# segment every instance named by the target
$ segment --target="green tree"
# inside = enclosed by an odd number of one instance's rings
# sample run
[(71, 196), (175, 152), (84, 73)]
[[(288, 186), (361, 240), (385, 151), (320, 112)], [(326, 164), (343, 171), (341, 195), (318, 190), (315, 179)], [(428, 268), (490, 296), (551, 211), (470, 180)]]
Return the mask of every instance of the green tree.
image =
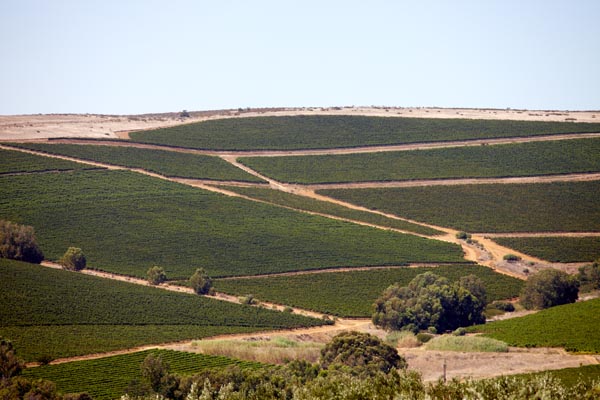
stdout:
[(18, 358), (15, 350), (11, 341), (4, 339), (0, 339), (0, 378), (4, 379), (8, 379), (12, 377), (16, 376), (20, 374), (24, 366), (23, 361)]
[(564, 304), (572, 303), (577, 300), (579, 291), (579, 281), (576, 277), (555, 269), (547, 269), (539, 272), (534, 275), (530, 276), (523, 288), (520, 298), (521, 304), (527, 309), (543, 309)]
[(163, 268), (156, 266), (152, 266), (147, 272), (147, 278), (149, 283), (153, 285), (158, 285), (166, 281), (167, 277), (165, 272)]
[(195, 292), (198, 294), (204, 295), (209, 293), (212, 287), (212, 281), (211, 279), (203, 268), (198, 268), (195, 272), (190, 279), (190, 283)]
[(68, 249), (58, 262), (62, 265), (65, 269), (75, 271), (80, 271), (86, 267), (86, 258), (81, 249), (74, 247), (69, 247)]
[(43, 253), (37, 244), (35, 234), (33, 227), (13, 223), (9, 221), (0, 220), (0, 257), (23, 261), (33, 263), (40, 263), (44, 258)]
[(334, 337), (321, 351), (320, 363), (323, 368), (340, 367), (349, 367), (354, 370), (363, 370), (369, 372), (373, 372), (380, 371), (386, 373), (394, 368), (398, 369), (402, 369), (406, 367), (406, 360), (398, 354), (395, 348), (383, 342), (377, 337), (366, 333), (354, 332), (342, 332)]
[[(485, 318), (483, 314), (485, 306), (485, 289), (480, 280), (473, 277), (466, 277), (460, 281), (452, 284), (445, 278), (429, 272), (416, 276), (406, 287), (402, 287), (397, 284), (388, 287), (376, 301), (374, 305), (375, 311), (372, 318), (375, 325), (392, 330), (409, 330), (415, 332), (420, 330), (433, 329), (438, 332), (442, 332), (485, 322)], [(472, 293), (469, 288), (473, 289), (477, 294)]]
[(577, 276), (579, 280), (581, 287), (581, 291), (588, 291), (600, 289), (600, 259), (595, 261), (591, 264), (583, 266), (579, 268), (579, 272)]

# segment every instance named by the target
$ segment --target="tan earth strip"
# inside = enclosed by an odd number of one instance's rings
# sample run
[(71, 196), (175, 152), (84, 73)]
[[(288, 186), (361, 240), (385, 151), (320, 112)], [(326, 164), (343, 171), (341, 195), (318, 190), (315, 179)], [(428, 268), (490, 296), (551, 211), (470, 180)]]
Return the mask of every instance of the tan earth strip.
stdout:
[(286, 150), (250, 150), (244, 151), (222, 150), (207, 150), (187, 148), (164, 145), (140, 143), (121, 140), (83, 140), (75, 138), (49, 140), (44, 138), (25, 140), (9, 140), (11, 142), (70, 144), (104, 146), (131, 147), (143, 149), (162, 150), (183, 153), (216, 156), (250, 157), (308, 156), (358, 154), (388, 152), (411, 151), (463, 147), (473, 147), (485, 145), (497, 145), (536, 142), (569, 140), (600, 137), (600, 132), (594, 133), (565, 134), (519, 137), (464, 140), (440, 142), (429, 142), (394, 145), (362, 146), (343, 148)]
[(532, 237), (571, 237), (575, 238), (592, 237), (600, 237), (600, 232), (515, 232), (511, 233), (477, 233), (478, 236), (482, 236), (491, 238), (516, 237), (521, 237), (525, 238)]

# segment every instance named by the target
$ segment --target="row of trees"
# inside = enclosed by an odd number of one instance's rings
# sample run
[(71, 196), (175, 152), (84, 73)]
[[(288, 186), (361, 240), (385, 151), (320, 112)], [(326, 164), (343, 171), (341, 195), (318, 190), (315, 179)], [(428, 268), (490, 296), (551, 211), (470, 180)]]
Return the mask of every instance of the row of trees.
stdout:
[[(407, 330), (415, 332), (426, 330), (433, 332), (442, 332), (485, 322), (484, 312), (487, 302), (486, 291), (482, 281), (474, 275), (465, 276), (455, 283), (450, 283), (447, 279), (430, 272), (416, 276), (407, 286), (393, 285), (387, 288), (374, 304), (374, 312), (372, 319), (375, 325), (390, 330)], [(598, 260), (591, 265), (582, 267), (577, 277), (555, 269), (543, 270), (529, 277), (520, 295), (520, 302), (527, 309), (541, 309), (576, 302), (581, 284), (600, 289), (600, 266)]]

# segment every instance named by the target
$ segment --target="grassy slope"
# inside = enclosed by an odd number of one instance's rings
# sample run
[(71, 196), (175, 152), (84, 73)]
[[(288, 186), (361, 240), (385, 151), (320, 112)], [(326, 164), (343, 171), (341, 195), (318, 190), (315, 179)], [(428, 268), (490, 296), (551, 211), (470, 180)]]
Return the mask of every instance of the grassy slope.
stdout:
[(452, 265), (435, 268), (418, 268), (384, 269), (338, 273), (334, 272), (305, 275), (226, 280), (216, 280), (215, 285), (217, 290), (239, 295), (252, 294), (259, 299), (309, 309), (340, 316), (370, 317), (372, 313), (372, 305), (376, 298), (389, 286), (397, 282), (406, 284), (418, 274), (430, 271), (453, 280), (469, 274), (475, 274), (483, 280), (487, 288), (489, 301), (514, 297), (520, 292), (522, 285), (520, 280), (496, 273), (488, 268), (479, 266)]
[(321, 190), (319, 193), (357, 204), (416, 220), (472, 232), (519, 232), (554, 231), (600, 231), (600, 206), (597, 195), (600, 191), (600, 181), (588, 182), (563, 182), (532, 184), (472, 185), (379, 189)]
[(142, 149), (130, 147), (83, 145), (29, 143), (17, 145), (25, 148), (105, 163), (135, 168), (140, 168), (167, 176), (174, 177), (192, 178), (214, 180), (224, 180), (258, 182), (263, 181), (235, 167), (218, 157), (173, 152), (160, 150)]
[(188, 278), (196, 268), (202, 266), (213, 276), (256, 274), (340, 266), (387, 265), (415, 261), (453, 262), (462, 260), (462, 251), (455, 245), (356, 225), (217, 194), (124, 171), (97, 171), (57, 175), (0, 177), (0, 188), (6, 196), (0, 199), (0, 218), (34, 226), (42, 249), (48, 259), (58, 259), (70, 245), (82, 248), (90, 266), (114, 272), (145, 277), (147, 269), (154, 264), (164, 267), (169, 278)]
[(0, 149), (0, 174), (10, 173), (31, 172), (37, 172), (52, 171), (56, 170), (60, 171), (89, 168), (90, 167), (81, 164), (69, 161), (46, 157), (42, 157), (17, 151)]
[(598, 316), (600, 312), (600, 299), (593, 300), (550, 308), (528, 316), (495, 322), (471, 328), (470, 330), (484, 333), (490, 337), (507, 342), (510, 346), (531, 347), (565, 347), (568, 351), (581, 352), (600, 353), (600, 335), (598, 331)]
[(259, 368), (262, 364), (251, 362), (243, 361), (217, 356), (179, 352), (170, 350), (150, 350), (130, 354), (114, 356), (100, 359), (74, 362), (28, 369), (24, 373), (25, 377), (46, 379), (55, 382), (58, 390), (64, 393), (73, 393), (86, 392), (97, 400), (120, 398), (132, 380), (142, 381), (140, 366), (146, 357), (151, 354), (161, 357), (164, 361), (170, 365), (170, 372), (182, 375), (191, 375), (209, 368), (223, 368), (234, 365), (244, 368)]
[(580, 132), (600, 132), (600, 124), (548, 122), (538, 122), (453, 119), (395, 118), (355, 116), (291, 116), (287, 117), (264, 117), (223, 119), (141, 132), (134, 132), (129, 135), (135, 141), (195, 148), (236, 150), (263, 149), (299, 149), (349, 147), (407, 143), (458, 140), (482, 138), (507, 137)]
[[(28, 360), (43, 353), (58, 357), (111, 350), (118, 347), (196, 338), (218, 333), (268, 329), (320, 325), (321, 321), (300, 316), (233, 304), (197, 296), (171, 292), (160, 289), (113, 281), (61, 270), (56, 270), (34, 265), (0, 258), (0, 302), (4, 305), (0, 309), (0, 336), (10, 337)], [(161, 326), (165, 327), (166, 335), (161, 335)]]
[(508, 238), (494, 238), (494, 241), (506, 247), (515, 249), (519, 251), (551, 262), (590, 262), (600, 258), (600, 237), (512, 237)]
[(285, 182), (309, 184), (322, 183), (427, 179), (522, 176), (592, 172), (600, 171), (600, 139), (587, 139), (488, 146), (453, 148), (429, 150), (344, 155), (269, 157), (241, 158), (241, 162), (269, 177)]
[(312, 199), (305, 197), (267, 188), (246, 188), (242, 187), (226, 186), (227, 190), (233, 191), (250, 197), (293, 208), (332, 215), (343, 218), (351, 219), (373, 224), (426, 235), (438, 235), (444, 233), (421, 225), (413, 224), (409, 222), (388, 218), (384, 216), (362, 211), (350, 209), (346, 207), (335, 204)]

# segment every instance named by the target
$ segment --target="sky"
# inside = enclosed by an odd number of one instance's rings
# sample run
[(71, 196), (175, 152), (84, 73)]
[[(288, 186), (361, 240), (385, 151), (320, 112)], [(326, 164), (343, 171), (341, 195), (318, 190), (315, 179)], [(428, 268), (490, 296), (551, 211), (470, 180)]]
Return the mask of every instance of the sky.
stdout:
[(364, 106), (501, 108), (559, 110), (600, 110), (600, 0), (381, 1), (293, 0), (214, 1), (192, 0), (0, 0), (0, 115), (47, 113), (85, 113), (126, 114), (259, 107)]

